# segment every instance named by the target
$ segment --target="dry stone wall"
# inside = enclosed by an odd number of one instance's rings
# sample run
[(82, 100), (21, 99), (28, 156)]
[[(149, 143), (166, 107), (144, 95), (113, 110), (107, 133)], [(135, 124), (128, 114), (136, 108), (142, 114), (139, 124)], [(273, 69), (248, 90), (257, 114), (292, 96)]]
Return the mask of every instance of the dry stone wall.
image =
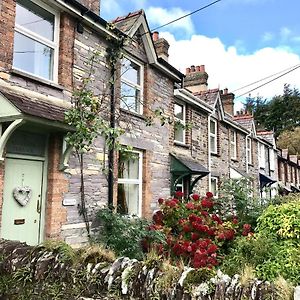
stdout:
[[(186, 268), (181, 272), (174, 266), (174, 275), (170, 276), (167, 272), (162, 270), (162, 262), (153, 260), (142, 262), (124, 257), (119, 258), (113, 261), (99, 257), (94, 256), (90, 260), (88, 255), (83, 255), (84, 250), (80, 250), (81, 257), (86, 257), (80, 261), (73, 256), (63, 247), (50, 249), (44, 246), (32, 247), (20, 242), (0, 240), (0, 299), (10, 299), (24, 293), (26, 286), (30, 284), (30, 299), (47, 299), (48, 290), (43, 290), (44, 286), (51, 290), (59, 282), (60, 294), (52, 299), (89, 299), (166, 299), (182, 300), (189, 299), (218, 300), (260, 299), (279, 300), (276, 290), (272, 284), (255, 279), (244, 284), (241, 283), (240, 276), (236, 275), (231, 278), (221, 273), (209, 279), (203, 279), (202, 273), (192, 268)], [(12, 277), (17, 282), (9, 290), (5, 289), (3, 278), (7, 280)]]

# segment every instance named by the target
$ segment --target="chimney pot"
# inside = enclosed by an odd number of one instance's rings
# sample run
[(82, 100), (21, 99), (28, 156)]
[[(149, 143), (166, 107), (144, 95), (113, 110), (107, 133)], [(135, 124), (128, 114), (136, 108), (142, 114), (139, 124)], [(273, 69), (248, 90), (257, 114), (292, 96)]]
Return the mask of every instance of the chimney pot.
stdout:
[(188, 74), (192, 71), (191, 70), (188, 66), (188, 68), (186, 68), (186, 74)]
[(200, 72), (200, 66), (196, 66), (196, 72)]
[(160, 32), (157, 31), (153, 32), (152, 36), (153, 40), (153, 41), (157, 41), (159, 38), (159, 33)]
[(228, 88), (225, 88), (224, 90), (224, 94), (228, 94)]
[(195, 72), (195, 66), (193, 64), (191, 67), (191, 72)]
[(204, 73), (205, 71), (205, 65), (200, 65), (200, 70), (199, 71)]

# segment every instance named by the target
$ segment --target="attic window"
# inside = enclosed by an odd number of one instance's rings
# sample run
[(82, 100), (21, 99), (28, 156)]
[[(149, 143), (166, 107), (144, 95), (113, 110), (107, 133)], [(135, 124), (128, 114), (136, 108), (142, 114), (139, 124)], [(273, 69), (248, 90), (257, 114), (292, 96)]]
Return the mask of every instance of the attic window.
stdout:
[(127, 58), (122, 59), (121, 74), (121, 98), (120, 105), (122, 109), (128, 110), (135, 113), (142, 114), (143, 110), (142, 99), (143, 99), (142, 94), (142, 66), (136, 62)]

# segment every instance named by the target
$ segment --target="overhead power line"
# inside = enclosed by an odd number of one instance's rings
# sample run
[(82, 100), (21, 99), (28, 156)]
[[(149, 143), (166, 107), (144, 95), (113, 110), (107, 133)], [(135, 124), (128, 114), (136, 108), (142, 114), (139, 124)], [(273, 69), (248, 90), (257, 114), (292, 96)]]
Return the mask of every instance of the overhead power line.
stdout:
[(270, 78), (280, 74), (298, 66), (300, 64), (296, 64), (298, 65), (295, 65), (285, 69), (273, 74), (269, 75), (268, 76), (251, 83), (243, 86), (232, 91), (233, 94), (235, 92), (241, 90), (247, 87), (251, 86), (255, 84), (263, 81)]
[(178, 21), (182, 19), (192, 15), (211, 6), (223, 0), (217, 0), (215, 1), (210, 3), (202, 7), (191, 12), (176, 19), (172, 20), (165, 24), (159, 26), (150, 30), (150, 32), (152, 32), (169, 25)]
[(236, 98), (238, 98), (247, 94), (251, 93), (251, 92), (260, 88), (280, 78), (294, 71), (300, 67), (300, 64), (297, 65), (293, 68), (286, 72), (262, 84), (257, 87), (250, 90), (242, 94), (237, 96)]

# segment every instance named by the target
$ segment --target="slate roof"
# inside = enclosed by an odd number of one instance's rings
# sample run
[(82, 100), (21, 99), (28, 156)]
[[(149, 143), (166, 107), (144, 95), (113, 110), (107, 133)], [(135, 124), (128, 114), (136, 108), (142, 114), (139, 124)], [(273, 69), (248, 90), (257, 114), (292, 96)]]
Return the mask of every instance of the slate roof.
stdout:
[(24, 96), (9, 93), (5, 91), (1, 91), (4, 97), (5, 97), (17, 108), (23, 113), (29, 115), (49, 120), (54, 121), (64, 122), (64, 116), (67, 109), (50, 103), (32, 100)]
[(114, 23), (117, 28), (118, 29), (123, 32), (127, 34), (129, 33), (131, 29), (134, 25), (140, 16), (140, 15), (144, 14), (144, 11), (142, 9), (137, 11), (128, 13), (126, 16), (117, 17), (117, 18), (112, 21), (112, 23)]
[(198, 97), (202, 100), (206, 102), (208, 104), (212, 106), (214, 105), (217, 97), (218, 92), (219, 94), (219, 89), (212, 89), (198, 93), (194, 93), (194, 95)]
[(246, 114), (242, 115), (237, 115), (233, 117), (233, 120), (237, 122), (237, 123), (245, 128), (250, 131), (252, 130), (253, 120), (253, 116), (251, 115)]
[(272, 131), (258, 131), (257, 134), (258, 136), (268, 142), (273, 145), (274, 141), (274, 135)]

